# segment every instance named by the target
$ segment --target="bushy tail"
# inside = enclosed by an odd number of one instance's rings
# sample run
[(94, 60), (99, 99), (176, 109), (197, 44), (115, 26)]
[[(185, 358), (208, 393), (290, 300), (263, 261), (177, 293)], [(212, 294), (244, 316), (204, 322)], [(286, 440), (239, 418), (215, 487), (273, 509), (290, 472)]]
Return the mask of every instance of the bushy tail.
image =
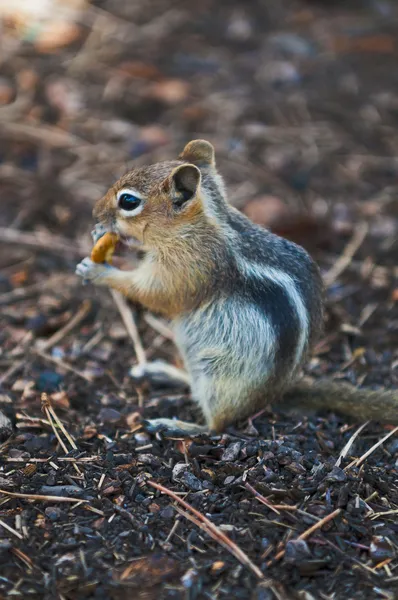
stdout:
[(284, 404), (306, 408), (327, 410), (349, 416), (358, 421), (374, 420), (383, 423), (398, 424), (398, 390), (375, 390), (359, 389), (344, 382), (339, 382), (331, 380), (313, 380), (309, 378), (304, 378), (292, 386), (284, 395)]

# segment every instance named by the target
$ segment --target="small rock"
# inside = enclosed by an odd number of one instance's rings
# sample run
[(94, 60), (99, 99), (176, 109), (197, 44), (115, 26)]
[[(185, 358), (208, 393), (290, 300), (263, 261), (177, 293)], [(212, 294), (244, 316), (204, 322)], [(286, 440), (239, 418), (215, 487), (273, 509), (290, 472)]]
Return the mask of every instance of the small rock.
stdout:
[(395, 555), (395, 551), (393, 546), (389, 539), (383, 536), (373, 536), (370, 546), (370, 555), (374, 561), (378, 562), (388, 558), (393, 558)]
[(344, 482), (347, 480), (347, 476), (344, 470), (337, 466), (334, 466), (332, 470), (327, 475), (325, 478), (326, 481), (337, 482)]
[(184, 472), (188, 470), (188, 465), (185, 463), (178, 463), (173, 467), (172, 474), (172, 480), (177, 482), (181, 481), (182, 476)]
[(83, 490), (77, 486), (71, 485), (65, 485), (49, 486), (45, 485), (41, 487), (40, 492), (45, 495), (53, 496), (76, 497), (80, 497), (84, 494), (84, 490)]
[(201, 491), (202, 489), (202, 482), (194, 475), (188, 471), (185, 471), (182, 476), (182, 482), (193, 491)]
[(292, 564), (296, 564), (308, 559), (311, 558), (311, 553), (309, 548), (305, 540), (291, 540), (287, 542), (285, 552), (284, 561)]
[(53, 486), (56, 484), (57, 478), (57, 474), (55, 470), (51, 469), (47, 476), (46, 481), (46, 485), (49, 486)]
[(223, 485), (229, 485), (233, 483), (235, 479), (235, 476), (231, 475), (233, 476), (230, 476), (226, 477), (223, 483), (225, 484)]
[(160, 510), (159, 516), (164, 519), (169, 520), (174, 518), (175, 516), (175, 512), (172, 506), (169, 506), (167, 507), (161, 511)]
[(236, 460), (239, 454), (241, 447), (241, 442), (235, 442), (231, 444), (224, 450), (224, 451), (221, 457), (221, 460), (227, 462), (231, 462)]
[(55, 392), (59, 390), (59, 387), (63, 380), (63, 376), (55, 372), (56, 371), (44, 370), (39, 376), (36, 382), (36, 387), (39, 391), (49, 393)]
[(10, 479), (12, 478), (0, 476), (0, 488), (3, 489), (11, 489), (15, 486), (15, 482)]
[(295, 474), (299, 475), (303, 475), (306, 474), (306, 470), (304, 466), (299, 463), (295, 462), (291, 462), (293, 463), (287, 465), (286, 467), (287, 469)]
[(350, 489), (348, 484), (345, 485), (340, 487), (339, 489), (337, 505), (339, 508), (344, 507), (346, 506), (349, 500), (350, 494)]
[(48, 519), (55, 522), (59, 520), (63, 514), (62, 511), (59, 507), (54, 506), (50, 506), (45, 509), (45, 514)]
[(193, 587), (196, 583), (198, 579), (199, 574), (198, 573), (195, 569), (191, 568), (181, 577), (181, 582), (184, 587), (184, 588), (189, 589)]
[(50, 448), (50, 440), (49, 436), (39, 436), (31, 435), (24, 443), (24, 448), (30, 453), (34, 455), (37, 452), (46, 449)]
[(152, 454), (146, 453), (139, 453), (138, 455), (138, 459), (139, 463), (148, 465), (156, 469), (160, 468), (162, 464), (160, 458)]
[(264, 481), (267, 483), (275, 481), (278, 478), (276, 474), (268, 467), (264, 466)]
[[(134, 433), (134, 438), (137, 444), (141, 446), (145, 445), (149, 443), (151, 438), (147, 433), (143, 432), (139, 432), (135, 434)], [(130, 427), (130, 424), (127, 418), (127, 423)]]
[(12, 428), (12, 424), (9, 418), (0, 411), (0, 443), (8, 438), (9, 438), (12, 433), (13, 429)]
[(122, 416), (120, 412), (112, 408), (111, 408), (105, 407), (107, 408), (102, 408), (99, 413), (98, 416), (99, 421), (103, 423), (116, 423), (121, 420)]
[(24, 459), (27, 460), (31, 457), (30, 453), (26, 452), (25, 450), (21, 450), (16, 448), (10, 448), (9, 452), (8, 454), (10, 458)]

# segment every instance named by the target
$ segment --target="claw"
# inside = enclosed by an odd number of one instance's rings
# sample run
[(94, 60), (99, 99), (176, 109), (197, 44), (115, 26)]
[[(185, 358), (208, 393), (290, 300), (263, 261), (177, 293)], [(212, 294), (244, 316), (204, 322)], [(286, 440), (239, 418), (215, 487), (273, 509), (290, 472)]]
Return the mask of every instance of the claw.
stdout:
[(110, 266), (106, 264), (102, 264), (94, 263), (90, 258), (86, 257), (76, 266), (75, 272), (78, 276), (82, 277), (85, 282), (94, 281), (99, 279), (103, 277), (109, 273)]

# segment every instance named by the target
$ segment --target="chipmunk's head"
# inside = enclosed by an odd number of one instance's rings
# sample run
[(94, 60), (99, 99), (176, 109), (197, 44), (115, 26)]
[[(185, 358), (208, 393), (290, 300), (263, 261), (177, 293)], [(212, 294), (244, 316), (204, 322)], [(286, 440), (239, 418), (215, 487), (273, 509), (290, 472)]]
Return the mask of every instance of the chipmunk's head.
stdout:
[(208, 177), (208, 173), (213, 171), (216, 177), (213, 145), (203, 140), (194, 140), (187, 145), (177, 161), (168, 161), (132, 170), (116, 182), (104, 197), (99, 200), (94, 209), (93, 215), (99, 221), (105, 224), (120, 235), (126, 242), (138, 240), (148, 247), (161, 245), (162, 241), (185, 228), (192, 226), (203, 218), (206, 212), (206, 199), (207, 193), (203, 183)]

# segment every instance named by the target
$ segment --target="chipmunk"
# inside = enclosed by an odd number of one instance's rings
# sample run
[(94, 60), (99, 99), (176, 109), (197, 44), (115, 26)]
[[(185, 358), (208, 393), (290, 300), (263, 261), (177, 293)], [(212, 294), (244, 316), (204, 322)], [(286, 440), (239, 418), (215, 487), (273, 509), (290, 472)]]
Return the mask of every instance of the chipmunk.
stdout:
[(321, 334), (323, 321), (323, 288), (319, 268), (303, 248), (256, 225), (228, 203), (223, 180), (216, 168), (214, 147), (204, 139), (189, 142), (178, 159), (135, 169), (120, 178), (96, 205), (93, 214), (98, 223), (92, 233), (95, 242), (108, 231), (115, 232), (126, 245), (141, 244), (144, 256), (135, 270), (123, 271), (105, 263), (99, 264), (86, 257), (76, 268), (77, 274), (96, 285), (109, 286), (150, 310), (164, 315), (171, 320), (177, 345), (187, 371), (193, 398), (203, 413), (205, 426), (172, 419), (154, 419), (145, 423), (150, 432), (165, 428), (170, 434), (187, 435), (204, 431), (222, 432), (228, 426), (243, 418), (249, 417), (268, 404), (279, 403), (284, 398), (288, 403), (338, 411), (362, 421), (370, 419), (398, 424), (398, 392), (361, 390), (347, 384), (321, 380), (315, 382), (305, 378), (295, 383), (314, 344)]

